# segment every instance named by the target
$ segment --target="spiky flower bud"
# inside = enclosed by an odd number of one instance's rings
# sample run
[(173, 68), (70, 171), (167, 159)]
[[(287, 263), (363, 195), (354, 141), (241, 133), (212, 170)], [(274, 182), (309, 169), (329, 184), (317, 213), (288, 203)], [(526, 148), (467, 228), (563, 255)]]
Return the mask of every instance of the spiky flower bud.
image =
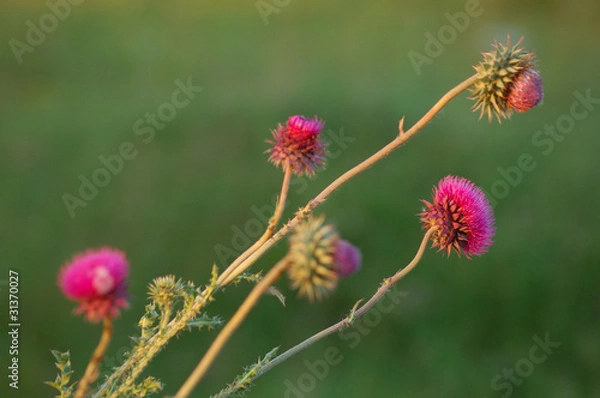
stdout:
[(175, 281), (175, 275), (168, 275), (156, 278), (155, 278), (153, 282), (149, 288), (149, 294), (150, 298), (160, 306), (171, 303), (180, 293), (181, 287), (179, 286), (180, 284)]
[(478, 256), (484, 254), (491, 245), (495, 231), (493, 211), (489, 202), (481, 189), (468, 180), (461, 177), (447, 176), (439, 182), (438, 186), (433, 188), (433, 203), (423, 200), (425, 209), (419, 214), (423, 223), (423, 229), (436, 228), (432, 237), (433, 247), (439, 247), (439, 251), (445, 251), (449, 255), (453, 249), (460, 257), (461, 251), (468, 259), (472, 255)]
[(120, 309), (128, 306), (126, 291), (127, 287), (125, 283), (129, 270), (129, 266), (124, 253), (114, 249), (105, 247), (95, 250), (91, 250), (75, 255), (60, 271), (58, 278), (58, 284), (65, 295), (70, 299), (81, 302), (75, 312), (82, 313), (91, 322), (97, 322), (107, 317), (113, 318), (119, 315)]
[(272, 132), (274, 139), (266, 141), (273, 146), (265, 152), (270, 153), (269, 159), (277, 168), (281, 165), (284, 170), (289, 169), (298, 176), (309, 175), (313, 175), (317, 168), (325, 165), (326, 145), (321, 139), (319, 135), (322, 130), (324, 125), (323, 121), (317, 118), (311, 119), (296, 115), (289, 118), (285, 125), (279, 124), (276, 130)]
[(307, 296), (309, 300), (320, 299), (336, 287), (338, 279), (348, 277), (357, 272), (360, 268), (362, 256), (359, 250), (347, 241), (341, 239), (335, 227), (330, 224), (324, 224), (325, 217), (322, 215), (317, 217), (310, 216), (296, 227), (290, 237), (290, 249), (286, 259), (290, 262), (288, 273), (293, 289), (298, 289), (301, 296)]
[(325, 216), (321, 215), (317, 217), (310, 217), (295, 228), (289, 240), (290, 246), (288, 257), (291, 263), (288, 269), (288, 274), (293, 289), (298, 289), (301, 296), (307, 296), (310, 301), (321, 298), (336, 287), (338, 279), (335, 263), (336, 246), (339, 240), (339, 236), (334, 226), (330, 224), (324, 225)]
[(480, 119), (486, 114), (490, 122), (494, 114), (500, 123), (503, 118), (509, 118), (514, 110), (523, 112), (533, 107), (539, 103), (543, 95), (543, 87), (539, 73), (534, 69), (535, 59), (534, 53), (521, 47), (522, 39), (514, 45), (510, 45), (510, 37), (506, 44), (494, 43), (494, 50), (483, 54), (484, 60), (474, 67), (479, 77), (473, 85), (471, 98), (476, 101), (473, 107), (474, 111), (480, 110)]

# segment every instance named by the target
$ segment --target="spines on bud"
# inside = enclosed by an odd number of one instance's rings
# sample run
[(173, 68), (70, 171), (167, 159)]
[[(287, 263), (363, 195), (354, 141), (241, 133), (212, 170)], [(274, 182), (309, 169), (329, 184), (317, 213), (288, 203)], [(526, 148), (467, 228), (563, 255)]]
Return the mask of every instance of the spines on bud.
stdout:
[(495, 115), (500, 123), (503, 118), (509, 118), (514, 110), (523, 112), (538, 104), (543, 94), (543, 88), (540, 75), (534, 68), (535, 64), (535, 57), (533, 52), (525, 49), (521, 46), (522, 39), (514, 45), (510, 45), (510, 37), (506, 44), (495, 42), (493, 51), (482, 54), (484, 59), (474, 67), (477, 73), (478, 78), (473, 85), (471, 99), (475, 100), (473, 111), (480, 111), (480, 119), (486, 114), (490, 122)]
[(288, 273), (293, 289), (298, 289), (301, 296), (307, 296), (310, 301), (324, 297), (335, 288), (339, 279), (351, 276), (360, 269), (362, 257), (360, 251), (349, 242), (340, 238), (336, 229), (333, 225), (324, 223), (326, 217), (322, 216), (310, 216), (296, 227), (289, 238), (290, 247), (287, 259), (290, 263)]
[(335, 251), (339, 236), (334, 226), (330, 224), (324, 224), (325, 216), (310, 217), (295, 228), (289, 240), (290, 248), (288, 256), (290, 263), (288, 273), (293, 289), (298, 289), (300, 295), (307, 296), (309, 300), (320, 299), (337, 286), (338, 276), (335, 267)]

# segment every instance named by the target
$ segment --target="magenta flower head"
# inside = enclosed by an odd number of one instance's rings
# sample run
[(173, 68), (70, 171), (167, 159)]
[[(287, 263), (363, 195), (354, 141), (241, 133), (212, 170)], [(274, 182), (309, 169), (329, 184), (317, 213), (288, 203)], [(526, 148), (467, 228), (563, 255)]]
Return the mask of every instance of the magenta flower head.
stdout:
[(319, 135), (324, 126), (323, 121), (317, 118), (311, 119), (296, 115), (289, 118), (285, 125), (279, 124), (276, 130), (272, 132), (274, 140), (266, 141), (273, 146), (265, 152), (270, 153), (269, 159), (277, 168), (281, 165), (284, 170), (290, 169), (296, 176), (311, 175), (315, 173), (317, 167), (325, 165), (326, 145), (321, 139)]
[(91, 249), (76, 255), (66, 264), (62, 268), (59, 273), (58, 282), (60, 288), (67, 298), (80, 302), (80, 305), (76, 308), (75, 313), (82, 314), (91, 322), (97, 322), (107, 317), (113, 318), (118, 316), (121, 308), (126, 308), (128, 304), (126, 294), (127, 287), (125, 283), (129, 270), (129, 266), (124, 254), (120, 251), (106, 247), (94, 250)]
[(485, 253), (493, 242), (492, 239), (495, 233), (494, 218), (491, 206), (481, 189), (468, 180), (461, 177), (447, 176), (440, 181), (437, 187), (433, 187), (433, 203), (422, 201), (425, 205), (425, 209), (419, 214), (423, 223), (423, 229), (436, 228), (432, 236), (433, 247), (439, 247), (439, 251), (445, 250), (449, 256), (452, 249), (460, 256), (461, 251), (468, 259), (472, 255), (479, 256)]
[(362, 256), (360, 250), (354, 246), (349, 242), (345, 240), (338, 240), (334, 257), (334, 262), (338, 276), (341, 278), (346, 278), (357, 272), (361, 266)]
[(528, 68), (516, 78), (509, 90), (507, 97), (508, 106), (520, 113), (522, 113), (536, 106), (543, 99), (543, 86), (540, 74), (534, 68)]

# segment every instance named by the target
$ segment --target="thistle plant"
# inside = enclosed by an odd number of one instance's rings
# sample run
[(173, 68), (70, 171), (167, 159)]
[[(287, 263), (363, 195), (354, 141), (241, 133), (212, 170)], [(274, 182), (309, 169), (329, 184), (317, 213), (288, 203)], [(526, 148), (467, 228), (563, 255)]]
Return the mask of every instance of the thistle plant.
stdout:
[[(148, 365), (173, 337), (189, 330), (222, 327), (214, 340), (175, 395), (180, 398), (189, 396), (217, 358), (222, 349), (265, 293), (272, 293), (284, 300), (274, 285), (285, 273), (289, 277), (291, 288), (310, 301), (321, 300), (334, 293), (341, 281), (359, 271), (363, 261), (367, 272), (377, 272), (356, 246), (340, 237), (344, 234), (322, 214), (317, 216), (313, 213), (337, 189), (408, 142), (453, 99), (467, 89), (475, 102), (473, 109), (491, 120), (495, 116), (500, 121), (511, 116), (513, 111), (524, 112), (538, 104), (543, 95), (543, 87), (533, 54), (522, 46), (522, 40), (512, 46), (509, 39), (506, 44), (495, 43), (492, 51), (484, 54), (483, 62), (475, 66), (476, 73), (450, 90), (408, 130), (404, 130), (404, 118), (400, 119), (396, 136), (378, 151), (342, 174), (294, 214), (290, 220), (279, 226), (285, 207), (291, 178), (312, 175), (326, 164), (327, 148), (320, 135), (325, 122), (318, 117), (292, 116), (273, 130), (266, 152), (271, 163), (283, 171), (283, 180), (275, 210), (262, 236), (221, 272), (213, 265), (209, 281), (202, 285), (177, 279), (173, 274), (157, 278), (149, 286), (148, 303), (138, 323), (139, 335), (132, 338), (135, 343), (123, 363), (96, 382), (104, 353), (112, 334), (112, 322), (127, 305), (126, 284), (129, 268), (123, 252), (106, 248), (89, 251), (75, 257), (59, 272), (59, 285), (66, 297), (81, 302), (76, 311), (92, 322), (104, 321), (102, 337), (83, 376), (72, 382), (77, 373), (71, 365), (68, 353), (54, 352), (60, 373), (51, 385), (59, 391), (61, 397), (141, 397), (155, 394), (164, 389), (174, 393), (174, 386), (165, 386), (153, 376), (137, 380)], [(414, 258), (392, 275), (385, 277), (370, 299), (358, 299), (344, 318), (278, 355), (275, 348), (256, 363), (248, 367), (216, 396), (242, 396), (260, 376), (317, 341), (349, 326), (373, 307), (394, 285), (411, 272), (422, 259), (428, 244), (449, 255), (454, 252), (467, 258), (484, 255), (491, 247), (495, 229), (492, 209), (482, 190), (466, 178), (449, 175), (443, 178), (434, 186), (432, 199), (423, 201), (419, 217), (425, 232)], [(227, 286), (245, 281), (253, 283), (254, 287), (231, 318), (225, 321), (207, 312)], [(251, 273), (250, 269), (269, 249), (289, 235), (289, 250), (275, 265)]]

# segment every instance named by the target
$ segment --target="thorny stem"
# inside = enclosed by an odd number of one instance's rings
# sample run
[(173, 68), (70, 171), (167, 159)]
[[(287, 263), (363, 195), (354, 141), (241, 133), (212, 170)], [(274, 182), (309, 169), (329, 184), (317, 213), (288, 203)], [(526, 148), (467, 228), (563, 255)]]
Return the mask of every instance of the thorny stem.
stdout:
[(79, 381), (77, 389), (73, 398), (83, 398), (86, 394), (90, 384), (94, 382), (98, 376), (98, 367), (104, 356), (104, 354), (110, 342), (112, 335), (112, 319), (108, 316), (104, 318), (103, 331), (99, 343), (94, 351), (81, 380)]
[(276, 281), (290, 264), (288, 258), (284, 258), (274, 265), (270, 270), (253, 289), (229, 321), (224, 327), (215, 339), (197, 366), (180, 388), (174, 398), (183, 398), (188, 397), (195, 387), (200, 381), (230, 337), (240, 325), (265, 291)]
[(343, 174), (335, 180), (298, 212), (294, 218), (284, 226), (261, 246), (257, 249), (237, 266), (235, 270), (229, 275), (228, 280), (233, 279), (250, 267), (259, 258), (292, 229), (302, 220), (308, 216), (317, 207), (321, 204), (336, 190), (355, 176), (359, 174), (387, 156), (396, 149), (403, 145), (415, 135), (440, 112), (442, 108), (463, 91), (469, 88), (477, 79), (478, 75), (473, 75), (459, 84), (443, 95), (441, 99), (416, 123), (405, 133), (403, 129), (403, 123), (404, 119), (400, 119), (399, 130), (399, 135), (388, 144), (365, 160)]
[(172, 305), (170, 302), (166, 302), (168, 303), (165, 303), (162, 309), (162, 317), (161, 322), (159, 327), (159, 331), (164, 331), (170, 320), (172, 311)]
[(258, 370), (256, 374), (255, 379), (259, 377), (281, 363), (318, 341), (332, 334), (352, 325), (355, 320), (359, 318), (368, 311), (401, 279), (414, 269), (421, 259), (429, 240), (435, 228), (431, 228), (426, 233), (415, 256), (410, 263), (400, 270), (390, 278), (386, 278), (376, 292), (367, 302), (357, 309), (353, 308), (349, 315), (337, 323), (319, 332), (281, 354), (276, 357)]
[[(137, 377), (145, 368), (155, 355), (159, 353), (169, 340), (186, 327), (188, 323), (208, 302), (212, 300), (212, 296), (215, 291), (215, 286), (211, 285), (205, 288), (194, 300), (193, 304), (182, 313), (173, 318), (162, 331), (160, 331), (147, 340), (143, 345), (137, 347), (127, 359), (108, 379), (95, 394), (94, 398), (101, 397), (106, 390), (114, 385), (117, 381), (122, 380), (122, 383), (116, 392), (110, 392), (108, 396), (113, 397), (117, 397), (133, 385)], [(125, 375), (130, 369), (132, 370), (125, 378)]]
[(285, 168), (284, 177), (280, 193), (275, 210), (263, 235), (249, 248), (236, 259), (229, 266), (218, 278), (217, 283), (220, 286), (224, 286), (230, 283), (239, 273), (232, 277), (230, 277), (231, 273), (250, 255), (257, 249), (263, 245), (268, 239), (272, 237), (283, 212), (287, 198), (291, 178), (292, 170), (291, 168)]

